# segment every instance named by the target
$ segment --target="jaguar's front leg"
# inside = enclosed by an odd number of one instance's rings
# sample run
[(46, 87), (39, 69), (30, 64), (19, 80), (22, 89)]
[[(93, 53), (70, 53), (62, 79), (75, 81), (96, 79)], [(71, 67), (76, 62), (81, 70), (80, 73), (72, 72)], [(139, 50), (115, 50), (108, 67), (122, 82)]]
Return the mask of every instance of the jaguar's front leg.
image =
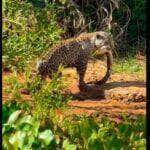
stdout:
[(84, 78), (87, 67), (87, 63), (84, 63), (80, 64), (80, 65), (76, 67), (78, 76), (78, 86), (81, 92), (82, 91), (83, 92), (87, 92), (88, 91), (88, 87), (86, 83), (84, 82)]

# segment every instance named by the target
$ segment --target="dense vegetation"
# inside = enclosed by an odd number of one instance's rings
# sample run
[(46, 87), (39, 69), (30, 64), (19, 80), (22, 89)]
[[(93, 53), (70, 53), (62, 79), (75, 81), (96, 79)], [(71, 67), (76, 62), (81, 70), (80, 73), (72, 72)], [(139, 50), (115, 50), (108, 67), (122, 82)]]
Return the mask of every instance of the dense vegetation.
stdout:
[[(136, 121), (132, 121), (126, 117), (123, 121), (125, 122), (119, 124), (119, 125), (112, 121), (110, 121), (106, 118), (103, 118), (100, 123), (93, 118), (85, 117), (77, 117), (73, 120), (65, 119), (64, 122), (49, 121), (44, 127), (41, 121), (34, 117), (29, 114), (25, 114), (20, 110), (16, 110), (10, 115), (8, 119), (4, 117), (3, 119), (8, 121), (3, 123), (3, 129), (2, 133), (3, 137), (3, 149), (39, 149), (43, 148), (48, 149), (59, 149), (72, 150), (79, 149), (98, 150), (116, 149), (121, 150), (119, 149), (125, 150), (136, 149), (145, 150), (145, 131), (145, 124), (143, 124), (145, 121), (143, 117), (139, 117)], [(3, 105), (3, 112), (6, 116), (11, 109), (7, 105)], [(52, 124), (55, 123), (55, 125)]]
[[(14, 67), (18, 69), (22, 69), (32, 60), (38, 56), (41, 56), (41, 53), (45, 53), (50, 47), (61, 39), (75, 36), (82, 32), (90, 32), (103, 29), (108, 30), (114, 35), (114, 38), (119, 34), (121, 30), (124, 31), (119, 37), (116, 41), (117, 45), (116, 46), (116, 51), (124, 56), (135, 54), (136, 51), (140, 51), (144, 52), (145, 50), (145, 1), (134, 1), (136, 0), (128, 1), (107, 1), (102, 2), (94, 1), (90, 2), (86, 1), (77, 1), (76, 4), (71, 1), (64, 0), (64, 1), (49, 2), (47, 1), (34, 1), (30, 0), (26, 1), (19, 1), (3, 0), (3, 15), (2, 13), (3, 21), (3, 68), (10, 68)], [(110, 17), (106, 17), (106, 11)], [(112, 6), (112, 12), (109, 10)]]
[(105, 149), (103, 150), (112, 149), (121, 149), (125, 150), (130, 149), (145, 149), (146, 139), (145, 120), (145, 116), (138, 116), (135, 118), (126, 117), (125, 115), (120, 116), (122, 121), (121, 123), (116, 123), (115, 121), (111, 121), (106, 117), (99, 119), (94, 116), (87, 117), (85, 116), (79, 116), (81, 117), (75, 115), (71, 116), (62, 116), (62, 118), (57, 115), (56, 110), (59, 108), (63, 114), (63, 110), (68, 108), (64, 107), (69, 98), (65, 98), (60, 94), (62, 90), (60, 89), (63, 87), (62, 83), (54, 78), (52, 82), (44, 85), (38, 94), (31, 90), (31, 97), (32, 105), (26, 102), (18, 102), (24, 99), (19, 97), (19, 101), (17, 102), (17, 97), (12, 96), (12, 100), (5, 103), (2, 108), (3, 116), (2, 114), (3, 128), (2, 132), (3, 140), (3, 149), (30, 149), (38, 149), (42, 148), (47, 149), (62, 149), (69, 150), (82, 149), (94, 150)]
[[(38, 59), (49, 50), (51, 46), (63, 39), (76, 36), (82, 32), (91, 32), (103, 29), (111, 33), (116, 41), (116, 50), (118, 54), (128, 59), (123, 62), (123, 66), (121, 66), (122, 59), (115, 62), (113, 67), (113, 71), (118, 72), (129, 72), (133, 73), (143, 70), (133, 59), (129, 58), (139, 51), (145, 52), (145, 0), (132, 0), (128, 1), (122, 0), (97, 1), (79, 0), (74, 1), (64, 0), (49, 1), (47, 0), (2, 0), (3, 5), (2, 14), (3, 19), (2, 44), (3, 49), (2, 52), (2, 67), (3, 71), (12, 71), (12, 76), (5, 79), (8, 86), (5, 90), (9, 97), (3, 105), (2, 112), (2, 132), (3, 140), (2, 147), (7, 150), (14, 149), (63, 149), (67, 150), (82, 149), (94, 150), (105, 149), (103, 150), (112, 149), (125, 150), (136, 149), (145, 150), (145, 119), (143, 115), (133, 119), (122, 115), (122, 122), (118, 124), (105, 117), (101, 119), (97, 119), (96, 117), (75, 116), (71, 116), (61, 119), (57, 119), (56, 110), (59, 108), (63, 113), (63, 110), (67, 109), (66, 104), (72, 98), (69, 96), (63, 95), (64, 85), (63, 79), (59, 80), (55, 74), (50, 83), (45, 82), (41, 89), (37, 92), (34, 92), (39, 82), (38, 78), (29, 86), (30, 74), (34, 67), (36, 60)], [(25, 97), (22, 97), (19, 90), (24, 87), (29, 90), (31, 98), (27, 102)], [(25, 81), (22, 85), (18, 81), (18, 74), (20, 73), (24, 76)], [(123, 32), (118, 38), (116, 38), (120, 33), (121, 29)]]

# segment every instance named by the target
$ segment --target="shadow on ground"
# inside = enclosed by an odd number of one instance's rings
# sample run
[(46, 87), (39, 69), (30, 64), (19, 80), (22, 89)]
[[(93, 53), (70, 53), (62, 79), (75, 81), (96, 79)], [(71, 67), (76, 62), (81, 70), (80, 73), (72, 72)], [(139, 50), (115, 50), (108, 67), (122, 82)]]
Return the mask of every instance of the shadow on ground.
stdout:
[[(90, 90), (86, 91), (88, 92), (83, 92), (79, 91), (78, 87), (74, 85), (75, 91), (77, 92), (72, 92), (71, 90), (73, 89), (70, 89), (71, 93), (70, 95), (72, 96), (73, 100), (88, 100), (86, 99), (95, 101), (99, 100), (100, 101), (101, 99), (105, 99), (106, 97), (105, 92), (106, 90), (109, 91), (110, 89), (112, 93), (113, 88), (115, 92), (120, 90), (120, 92), (121, 94), (123, 90), (124, 91), (126, 92), (128, 88), (125, 89), (125, 87), (129, 87), (134, 88), (134, 87), (143, 88), (146, 86), (146, 83), (141, 81), (128, 81), (116, 82), (117, 81), (113, 82), (106, 83), (103, 85), (102, 86), (94, 85), (91, 86)], [(132, 95), (132, 90), (130, 90), (131, 92)], [(120, 89), (115, 89), (118, 88)]]
[(112, 89), (118, 87), (132, 87), (130, 86), (135, 87), (145, 87), (146, 85), (146, 83), (141, 81), (131, 81), (117, 82), (116, 81), (114, 82), (105, 83), (103, 86), (104, 89), (107, 90)]

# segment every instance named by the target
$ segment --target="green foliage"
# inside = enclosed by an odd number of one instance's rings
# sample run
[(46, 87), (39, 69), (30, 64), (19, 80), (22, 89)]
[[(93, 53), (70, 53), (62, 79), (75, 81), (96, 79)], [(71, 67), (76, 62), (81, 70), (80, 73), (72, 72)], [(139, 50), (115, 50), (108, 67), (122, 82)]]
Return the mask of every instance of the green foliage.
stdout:
[(9, 119), (8, 118), (10, 115), (11, 114), (17, 110), (20, 109), (27, 111), (29, 111), (29, 107), (27, 103), (25, 102), (18, 103), (14, 100), (6, 102), (3, 104), (2, 111), (2, 123), (7, 123), (5, 122)]
[[(3, 123), (2, 131), (3, 141), (2, 145), (4, 149), (19, 149), (17, 148), (24, 149), (42, 149), (40, 148), (49, 149), (63, 149), (68, 150), (83, 149), (88, 150), (111, 149), (111, 150), (115, 149), (119, 150), (142, 149), (144, 150), (146, 147), (146, 124), (144, 116), (139, 116), (134, 120), (128, 117), (124, 116), (123, 115), (122, 122), (118, 124), (114, 122), (109, 120), (108, 118), (104, 117), (98, 122), (97, 119), (89, 117), (79, 117), (75, 116), (73, 120), (67, 118), (58, 123), (52, 124), (51, 125), (48, 123), (43, 126), (41, 121), (33, 116), (24, 111), (19, 109), (8, 115), (7, 122)], [(11, 111), (11, 106), (7, 106)], [(59, 131), (58, 129), (59, 126)]]
[[(63, 81), (64, 81), (64, 78), (58, 78), (58, 74), (54, 74), (52, 80), (50, 81), (41, 81), (41, 80), (38, 75), (34, 75), (34, 77), (32, 80), (30, 77), (31, 73), (29, 68), (25, 71), (24, 75), (25, 81), (23, 84), (20, 84), (16, 75), (15, 74), (11, 77), (9, 77), (5, 78), (6, 82), (8, 87), (4, 90), (9, 94), (9, 96), (7, 100), (9, 103), (10, 107), (14, 108), (14, 109), (9, 111), (11, 112), (7, 114), (5, 111), (9, 108), (4, 105), (4, 115), (5, 121), (7, 119), (8, 115), (18, 108), (18, 103), (15, 102), (18, 101), (24, 101), (25, 99), (23, 95), (21, 93), (21, 89), (26, 90), (27, 90), (31, 97), (30, 96), (30, 100), (29, 105), (30, 105), (35, 108), (31, 111), (31, 112), (35, 114), (37, 117), (45, 119), (46, 118), (49, 116), (49, 113), (53, 113), (54, 110), (58, 108), (63, 108), (65, 105), (71, 98), (70, 96), (65, 94), (65, 92), (63, 96), (64, 87), (66, 86)], [(60, 69), (62, 69), (61, 66)]]
[[(114, 10), (113, 15), (113, 22), (116, 22), (120, 27), (124, 25), (127, 20), (128, 16), (129, 18), (129, 22), (125, 32), (124, 33), (116, 42), (117, 42), (117, 49), (119, 49), (118, 53), (123, 57), (127, 57), (128, 53), (131, 55), (133, 54), (135, 55), (137, 51), (140, 51), (144, 53), (145, 55), (146, 46), (145, 42), (146, 34), (146, 0), (122, 0), (119, 7), (121, 8), (122, 7), (123, 9), (118, 10)], [(129, 15), (129, 11), (127, 14), (126, 10), (128, 7), (128, 9), (130, 12), (130, 18)], [(116, 31), (118, 31), (113, 28), (112, 30)], [(124, 7), (126, 7), (126, 9), (125, 9)]]
[(143, 68), (144, 70), (143, 66), (142, 66), (136, 62), (137, 61), (133, 58), (126, 58), (128, 59), (117, 60), (113, 63), (113, 67), (112, 68), (113, 72), (118, 73), (122, 73), (123, 72), (128, 73), (143, 72), (144, 72)]
[(3, 68), (9, 68), (9, 69), (14, 66), (16, 66), (18, 70), (23, 69), (26, 65), (30, 61), (35, 58), (36, 58), (44, 52), (48, 50), (54, 43), (58, 42), (59, 38), (59, 34), (62, 32), (58, 26), (56, 20), (56, 16), (55, 18), (56, 13), (54, 10), (53, 5), (48, 4), (45, 8), (41, 9), (41, 8), (34, 7), (30, 2), (22, 1), (22, 2), (15, 0), (16, 1), (9, 0), (5, 0), (2, 2), (6, 4), (4, 5), (3, 10), (3, 41), (2, 39), (3, 47)]
[(128, 31), (129, 35), (128, 33), (129, 42), (134, 45), (136, 44), (140, 44), (138, 42), (142, 43), (141, 42), (143, 39), (144, 41), (144, 39), (146, 35), (145, 36), (146, 26), (146, 1), (144, 0), (131, 0), (129, 1), (125, 1), (125, 2), (129, 7), (131, 11), (131, 17), (128, 28)]
[(9, 95), (8, 101), (9, 99), (9, 101), (12, 100), (19, 100), (23, 99), (21, 94), (20, 91), (20, 90), (23, 86), (19, 81), (18, 76), (18, 72), (17, 74), (16, 69), (11, 76), (6, 76), (5, 79), (4, 79), (7, 85), (7, 89), (6, 87), (4, 91)]
[(63, 141), (63, 149), (66, 150), (76, 150), (76, 145), (70, 144), (67, 139)]
[[(79, 147), (79, 149), (97, 150), (102, 149), (119, 149), (117, 150), (124, 149), (130, 149), (134, 148), (136, 149), (140, 148), (144, 149), (145, 147), (145, 122), (145, 118), (140, 116), (137, 120), (133, 121), (130, 119), (126, 118), (126, 120), (122, 120), (124, 121), (118, 125), (114, 122), (109, 121), (108, 118), (103, 118), (99, 123), (93, 118), (81, 117), (77, 118), (76, 117), (76, 121), (68, 122), (68, 124), (64, 123), (69, 136), (69, 139)], [(141, 123), (143, 126), (141, 129), (136, 127), (139, 126)], [(139, 138), (140, 140), (139, 145), (136, 145)]]
[(4, 149), (31, 149), (31, 148), (35, 149), (45, 147), (43, 148), (49, 147), (53, 149), (54, 149), (55, 145), (53, 134), (51, 130), (49, 129), (45, 129), (45, 130), (41, 132), (40, 129), (40, 122), (35, 118), (30, 115), (21, 114), (22, 110), (18, 110), (13, 113), (10, 116), (7, 122), (8, 123), (3, 124), (2, 134), (3, 136), (3, 142), (2, 144)]
[(56, 74), (55, 73), (51, 81), (52, 82), (46, 82), (48, 81), (43, 82), (42, 83), (39, 77), (40, 76), (36, 76), (32, 82), (31, 86), (29, 88), (34, 105), (35, 109), (34, 109), (36, 114), (41, 118), (44, 118), (48, 116), (51, 111), (56, 109), (58, 108), (62, 108), (70, 99), (70, 97), (69, 96), (65, 97), (63, 96), (62, 92), (65, 86), (63, 82), (63, 78), (58, 78), (58, 75)]

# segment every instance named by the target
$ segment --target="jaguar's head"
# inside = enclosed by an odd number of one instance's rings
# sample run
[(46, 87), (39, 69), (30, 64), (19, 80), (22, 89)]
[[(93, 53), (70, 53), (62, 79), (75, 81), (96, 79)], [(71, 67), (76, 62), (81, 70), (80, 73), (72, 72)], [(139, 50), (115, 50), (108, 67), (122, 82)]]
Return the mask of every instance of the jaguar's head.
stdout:
[(113, 41), (111, 37), (108, 33), (103, 31), (98, 31), (100, 32), (95, 32), (93, 35), (91, 39), (91, 43), (94, 44), (95, 47), (99, 49), (104, 50), (104, 49), (107, 50), (112, 50), (114, 46), (114, 45)]

